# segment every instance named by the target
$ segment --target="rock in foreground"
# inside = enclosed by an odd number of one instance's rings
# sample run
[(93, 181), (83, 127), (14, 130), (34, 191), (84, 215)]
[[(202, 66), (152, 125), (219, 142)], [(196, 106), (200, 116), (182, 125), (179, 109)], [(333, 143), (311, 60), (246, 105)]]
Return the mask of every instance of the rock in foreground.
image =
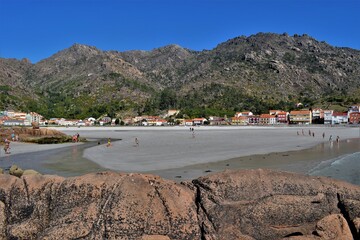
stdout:
[(297, 174), (264, 170), (247, 170), (245, 171), (228, 171), (199, 178), (190, 182), (178, 183), (151, 175), (114, 173), (110, 172), (91, 174), (73, 178), (64, 178), (55, 176), (25, 175), (20, 178), (8, 175), (0, 175), (0, 239), (165, 239), (320, 239), (358, 239), (360, 212), (360, 187), (343, 182), (325, 178), (304, 176)]

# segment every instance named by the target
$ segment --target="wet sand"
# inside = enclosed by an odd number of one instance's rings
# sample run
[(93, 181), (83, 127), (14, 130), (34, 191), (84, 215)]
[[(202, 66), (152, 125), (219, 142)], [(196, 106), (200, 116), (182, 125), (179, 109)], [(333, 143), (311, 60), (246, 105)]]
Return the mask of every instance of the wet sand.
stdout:
[[(66, 177), (77, 176), (93, 172), (105, 171), (106, 170), (97, 164), (83, 157), (83, 151), (87, 148), (96, 145), (95, 141), (94, 142), (82, 143), (42, 145), (23, 143), (15, 143), (12, 149), (15, 153), (5, 155), (3, 154), (0, 159), (0, 168), (7, 170), (14, 164), (23, 169), (33, 169), (43, 174), (59, 175)], [(29, 150), (29, 153), (24, 151)], [(47, 146), (49, 149), (45, 150)]]
[[(68, 145), (47, 145), (55, 149), (46, 151), (46, 145), (26, 145), (19, 151), (14, 144), (12, 160), (20, 165), (29, 160), (17, 160), (17, 156), (34, 156), (42, 153), (43, 164), (38, 164), (39, 171), (64, 176), (80, 175), (84, 173), (109, 169), (124, 172), (143, 172), (156, 174), (166, 178), (178, 180), (193, 179), (212, 172), (221, 171), (228, 168), (232, 169), (243, 168), (267, 168), (307, 173), (305, 172), (323, 160), (343, 153), (360, 151), (358, 145), (345, 141), (338, 144), (334, 141), (331, 149), (328, 139), (331, 134), (334, 140), (338, 135), (342, 139), (348, 139), (359, 138), (359, 128), (339, 127), (315, 127), (311, 126), (297, 127), (195, 127), (194, 137), (187, 127), (106, 127), (74, 128), (54, 128), (70, 135), (77, 133), (94, 143), (85, 147)], [(97, 140), (109, 138), (113, 139), (111, 147), (106, 147), (106, 140), (97, 145)], [(77, 151), (80, 156), (74, 157), (61, 154)], [(139, 139), (139, 147), (135, 143), (135, 138)], [(309, 135), (309, 130), (314, 133), (314, 137)], [(325, 132), (325, 139), (321, 136)]]
[[(108, 148), (103, 145), (87, 148), (84, 152), (84, 157), (96, 163), (104, 168), (126, 172), (144, 172), (153, 173), (169, 179), (191, 179), (216, 171), (220, 171), (226, 168), (270, 168), (291, 171), (303, 172), (310, 167), (304, 167), (299, 158), (309, 158), (309, 152), (313, 153), (311, 167), (324, 159), (332, 158), (336, 152), (337, 147), (345, 149), (342, 143), (335, 148), (334, 141), (332, 151), (327, 151), (330, 147), (329, 138), (331, 134), (333, 140), (338, 136), (342, 139), (359, 138), (358, 128), (338, 127), (234, 127), (201, 127), (195, 127), (195, 133), (190, 132), (188, 127), (145, 127), (93, 128), (81, 130), (80, 135), (90, 139), (102, 137), (119, 138), (123, 140), (113, 142), (112, 147)], [(73, 134), (80, 129), (63, 129), (64, 133)], [(360, 151), (352, 146), (346, 151)], [(280, 154), (282, 158), (277, 158), (280, 152), (289, 152), (291, 153)], [(135, 137), (139, 139), (139, 147), (135, 143)], [(298, 150), (310, 149), (304, 152)], [(323, 139), (322, 133), (326, 133)], [(317, 155), (318, 151), (323, 154)], [(317, 144), (321, 147), (316, 148)]]
[[(334, 160), (338, 157), (356, 152), (360, 152), (360, 139), (349, 139), (338, 142), (325, 142), (311, 148), (307, 149), (283, 152), (274, 152), (266, 154), (258, 154), (249, 156), (234, 158), (227, 160), (209, 163), (191, 165), (181, 168), (156, 171), (150, 172), (156, 174), (168, 179), (178, 180), (180, 179), (184, 180), (191, 179), (202, 176), (206, 174), (224, 171), (227, 169), (252, 169), (263, 168), (301, 173), (303, 174), (307, 174), (325, 161)], [(345, 173), (337, 173), (340, 174), (347, 174)], [(337, 178), (342, 179), (342, 176)]]

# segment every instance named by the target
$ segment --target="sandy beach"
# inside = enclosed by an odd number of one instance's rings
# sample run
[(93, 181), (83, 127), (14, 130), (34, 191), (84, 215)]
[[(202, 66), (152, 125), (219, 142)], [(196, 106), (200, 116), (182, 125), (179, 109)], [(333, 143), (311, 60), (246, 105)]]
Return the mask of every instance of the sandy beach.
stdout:
[[(192, 179), (210, 172), (219, 171), (228, 168), (269, 168), (293, 171), (303, 172), (312, 167), (319, 161), (331, 157), (331, 154), (339, 155), (348, 152), (360, 151), (357, 145), (345, 148), (344, 140), (359, 138), (360, 128), (315, 126), (267, 127), (238, 127), (234, 126), (222, 127), (203, 126), (194, 128), (194, 132), (190, 131), (189, 127), (180, 127), (108, 127), (54, 128), (69, 135), (78, 133), (90, 141), (95, 141), (96, 144), (83, 150), (83, 158), (90, 160), (102, 169), (108, 169), (125, 172), (144, 172), (153, 173), (171, 179)], [(12, 150), (12, 155), (62, 148), (74, 147), (73, 143), (53, 145), (40, 145), (20, 143), (13, 143)], [(297, 154), (303, 158), (306, 154), (310, 156), (309, 152), (298, 150), (312, 149), (316, 146), (322, 147), (323, 150), (316, 149), (311, 151), (322, 154), (312, 156), (313, 159), (305, 164), (296, 159)], [(330, 142), (339, 151), (327, 151), (330, 147)], [(106, 146), (107, 138), (111, 139), (111, 147)], [(337, 136), (341, 137), (339, 143), (335, 142)], [(136, 137), (140, 141), (138, 146), (135, 142)], [(78, 168), (86, 168), (85, 164)], [(332, 142), (328, 140), (332, 135)], [(264, 157), (263, 153), (269, 155)], [(99, 146), (97, 143), (101, 139)], [(3, 152), (0, 157), (4, 157)], [(286, 152), (291, 153), (280, 154)]]

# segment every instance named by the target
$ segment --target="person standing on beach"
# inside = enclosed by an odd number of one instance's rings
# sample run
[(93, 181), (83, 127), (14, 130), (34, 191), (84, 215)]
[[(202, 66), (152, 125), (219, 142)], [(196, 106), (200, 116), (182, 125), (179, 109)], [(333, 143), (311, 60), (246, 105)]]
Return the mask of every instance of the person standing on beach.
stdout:
[(111, 140), (112, 139), (108, 138), (107, 147), (111, 147)]
[(330, 135), (329, 140), (331, 143), (332, 139), (332, 135)]
[(325, 138), (325, 133), (324, 131), (322, 135), (323, 139)]
[(336, 138), (336, 142), (338, 143), (340, 139), (340, 137), (338, 135)]
[(135, 141), (136, 147), (140, 146), (139, 145), (139, 141), (137, 137), (136, 136)]
[(10, 141), (7, 139), (4, 140), (5, 144), (4, 148), (5, 154), (10, 154)]

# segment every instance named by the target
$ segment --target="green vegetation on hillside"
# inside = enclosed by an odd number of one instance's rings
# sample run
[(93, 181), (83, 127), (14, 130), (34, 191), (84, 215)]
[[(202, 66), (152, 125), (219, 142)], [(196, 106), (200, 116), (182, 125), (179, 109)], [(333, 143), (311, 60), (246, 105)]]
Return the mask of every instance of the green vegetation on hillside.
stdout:
[(55, 117), (76, 118), (97, 117), (105, 115), (116, 117), (145, 114), (158, 115), (169, 109), (180, 109), (183, 116), (196, 117), (214, 115), (220, 116), (231, 115), (237, 111), (251, 111), (257, 114), (267, 112), (271, 109), (293, 110), (299, 101), (307, 108), (317, 107), (342, 109), (360, 102), (360, 51), (347, 48), (338, 48), (316, 40), (305, 34), (290, 36), (286, 34), (259, 33), (248, 37), (237, 37), (220, 44), (212, 50), (192, 51), (175, 45), (167, 46), (149, 51), (102, 51), (93, 47), (77, 44), (35, 64), (31, 64), (15, 60), (4, 59), (0, 63), (0, 109), (8, 109), (38, 112), (48, 118)]

